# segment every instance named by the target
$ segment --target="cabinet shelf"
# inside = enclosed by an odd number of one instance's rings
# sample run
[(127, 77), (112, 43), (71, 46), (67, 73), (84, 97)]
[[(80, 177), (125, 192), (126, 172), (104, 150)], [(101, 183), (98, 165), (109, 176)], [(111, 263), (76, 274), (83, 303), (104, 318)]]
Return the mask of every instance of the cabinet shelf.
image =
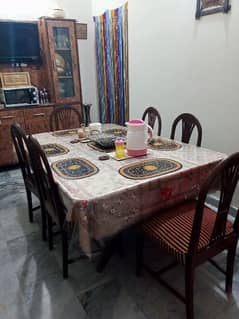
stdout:
[(59, 47), (55, 47), (55, 50), (58, 51), (71, 51), (71, 48), (65, 48)]
[(58, 76), (59, 79), (71, 79), (74, 77), (71, 75), (67, 76)]

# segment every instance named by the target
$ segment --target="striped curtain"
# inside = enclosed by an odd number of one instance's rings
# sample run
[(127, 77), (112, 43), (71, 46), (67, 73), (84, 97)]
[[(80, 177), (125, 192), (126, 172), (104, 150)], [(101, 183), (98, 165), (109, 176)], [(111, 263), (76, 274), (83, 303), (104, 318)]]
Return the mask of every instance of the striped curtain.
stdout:
[(100, 16), (94, 17), (96, 42), (96, 59), (98, 91), (98, 96), (100, 112), (100, 119), (102, 123), (116, 123), (122, 125), (128, 120), (129, 114), (128, 74), (128, 6), (126, 2), (122, 7), (113, 10), (109, 10)]

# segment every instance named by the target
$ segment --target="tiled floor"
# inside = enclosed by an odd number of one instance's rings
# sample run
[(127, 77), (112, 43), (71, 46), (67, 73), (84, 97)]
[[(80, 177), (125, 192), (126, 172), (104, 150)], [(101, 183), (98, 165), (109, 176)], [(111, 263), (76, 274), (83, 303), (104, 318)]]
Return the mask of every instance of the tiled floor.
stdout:
[[(34, 223), (30, 224), (28, 220), (25, 193), (21, 176), (18, 170), (0, 173), (0, 319), (59, 319), (63, 318), (72, 319), (76, 318), (105, 319), (185, 319), (184, 306), (145, 272), (139, 280), (134, 273), (134, 252), (133, 237), (131, 233), (125, 238), (127, 250), (125, 258), (114, 257), (102, 274), (98, 274), (95, 269), (97, 258), (91, 261), (87, 259), (76, 262), (69, 267), (70, 276), (68, 280), (62, 280), (60, 246), (57, 242), (54, 251), (49, 252), (46, 244), (41, 241), (40, 228), (40, 216), (36, 214)], [(239, 259), (237, 255), (236, 264), (236, 270), (232, 297), (228, 299), (224, 292), (224, 277), (208, 264), (199, 268), (197, 272), (195, 288), (195, 319), (214, 318), (221, 319), (225, 318), (234, 319), (239, 317)], [(147, 251), (148, 259), (155, 268), (162, 264), (167, 258), (149, 243)], [(165, 275), (172, 284), (183, 291), (183, 269), (179, 267)], [(226, 260), (224, 254), (218, 258), (222, 263)]]

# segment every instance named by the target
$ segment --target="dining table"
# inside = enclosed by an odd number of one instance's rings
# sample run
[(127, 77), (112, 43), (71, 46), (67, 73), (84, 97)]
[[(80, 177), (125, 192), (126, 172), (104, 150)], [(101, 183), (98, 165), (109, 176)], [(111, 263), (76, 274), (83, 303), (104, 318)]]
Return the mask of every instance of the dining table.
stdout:
[[(139, 157), (127, 157), (118, 161), (115, 157), (114, 150), (102, 150), (93, 143), (85, 140), (81, 142), (78, 138), (78, 129), (62, 131), (41, 133), (34, 135), (45, 151), (65, 206), (67, 210), (66, 220), (74, 224), (81, 247), (86, 255), (91, 256), (92, 252), (92, 240), (101, 241), (117, 234), (131, 226), (169, 207), (197, 196), (199, 192), (200, 187), (212, 170), (227, 155), (206, 148), (162, 138), (163, 143), (158, 143), (149, 146), (146, 155)], [(127, 129), (114, 124), (102, 124), (102, 132), (119, 132), (122, 128), (122, 132)], [(101, 160), (107, 151), (108, 159)]]

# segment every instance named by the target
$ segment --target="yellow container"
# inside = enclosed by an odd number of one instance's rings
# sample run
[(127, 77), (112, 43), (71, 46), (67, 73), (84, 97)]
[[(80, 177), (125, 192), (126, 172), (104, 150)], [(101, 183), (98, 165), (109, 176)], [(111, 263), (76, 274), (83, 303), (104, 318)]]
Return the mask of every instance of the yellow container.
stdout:
[(117, 138), (115, 141), (115, 155), (116, 159), (121, 159), (125, 158), (125, 151), (124, 142), (121, 138)]

